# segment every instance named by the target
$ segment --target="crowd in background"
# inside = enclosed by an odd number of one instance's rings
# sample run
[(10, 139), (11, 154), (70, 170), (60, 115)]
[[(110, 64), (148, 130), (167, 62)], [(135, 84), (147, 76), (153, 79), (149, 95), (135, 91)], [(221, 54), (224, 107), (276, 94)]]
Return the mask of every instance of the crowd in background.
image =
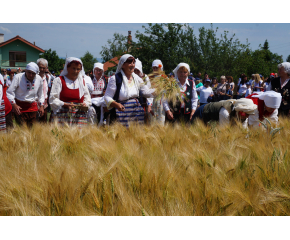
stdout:
[[(162, 60), (155, 59), (152, 64), (152, 72), (157, 74), (150, 77), (142, 72), (142, 62), (131, 55), (125, 54), (120, 59), (116, 71), (109, 77), (105, 75), (102, 63), (95, 63), (92, 71), (85, 72), (81, 60), (77, 58), (67, 58), (65, 65), (59, 76), (49, 70), (47, 60), (40, 58), (36, 63), (29, 63), (25, 70), (17, 69), (16, 73), (8, 69), (1, 69), (2, 87), (1, 94), (0, 125), (2, 123), (2, 129), (12, 128), (15, 123), (21, 125), (25, 123), (30, 127), (37, 121), (44, 123), (56, 121), (60, 124), (76, 124), (81, 127), (87, 123), (99, 125), (110, 124), (117, 121), (128, 127), (133, 122), (152, 124), (156, 122), (162, 125), (166, 122), (177, 122), (184, 121), (192, 124), (197, 117), (207, 121), (214, 120), (222, 122), (229, 122), (231, 114), (248, 123), (254, 120), (248, 120), (249, 116), (259, 114), (253, 112), (259, 107), (258, 102), (262, 101), (258, 120), (263, 120), (265, 116), (272, 118), (277, 122), (278, 114), (289, 116), (289, 102), (288, 85), (290, 70), (290, 63), (283, 63), (278, 65), (279, 73), (273, 73), (265, 77), (257, 73), (248, 76), (241, 74), (239, 79), (234, 80), (232, 76), (211, 77), (206, 73), (202, 76), (201, 71), (194, 75), (186, 63), (181, 63), (167, 76), (175, 78), (180, 89), (182, 101), (178, 101), (177, 105), (174, 105), (164, 97), (157, 99), (150, 82), (154, 77), (161, 77), (157, 73), (163, 70)], [(5, 128), (3, 117), (3, 109), (5, 109)]]

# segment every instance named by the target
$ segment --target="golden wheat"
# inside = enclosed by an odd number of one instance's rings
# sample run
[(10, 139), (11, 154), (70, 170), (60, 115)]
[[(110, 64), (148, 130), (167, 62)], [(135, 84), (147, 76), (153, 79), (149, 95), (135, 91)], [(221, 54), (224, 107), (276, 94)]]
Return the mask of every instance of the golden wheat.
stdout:
[(280, 126), (285, 127), (272, 138), (264, 129), (246, 131), (239, 125), (232, 127), (206, 126), (199, 122), (190, 127), (186, 125), (146, 126), (133, 126), (127, 129), (117, 124), (106, 128), (88, 127), (80, 130), (76, 127), (59, 127), (55, 125), (44, 125), (36, 124), (32, 129), (17, 127), (8, 134), (0, 134), (0, 215), (151, 215), (220, 215), (290, 215), (290, 196), (289, 191), (290, 181), (289, 138), (290, 120), (281, 118)]

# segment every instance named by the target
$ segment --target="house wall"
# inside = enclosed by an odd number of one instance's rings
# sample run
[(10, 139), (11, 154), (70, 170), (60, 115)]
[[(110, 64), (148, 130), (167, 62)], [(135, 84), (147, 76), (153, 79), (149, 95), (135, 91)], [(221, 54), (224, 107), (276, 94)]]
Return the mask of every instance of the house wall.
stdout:
[(25, 51), (26, 53), (26, 62), (25, 64), (23, 63), (19, 65), (14, 67), (25, 67), (27, 63), (32, 62), (36, 62), (39, 57), (39, 55), (41, 52), (34, 48), (30, 46), (19, 40), (16, 40), (0, 48), (0, 55), (1, 67), (5, 65), (5, 66), (9, 65), (9, 51)]

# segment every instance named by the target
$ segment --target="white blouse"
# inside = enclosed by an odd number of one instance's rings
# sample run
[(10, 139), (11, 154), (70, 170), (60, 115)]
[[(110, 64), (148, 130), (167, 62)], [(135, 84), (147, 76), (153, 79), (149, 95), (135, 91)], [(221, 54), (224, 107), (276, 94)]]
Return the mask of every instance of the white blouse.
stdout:
[(89, 76), (85, 76), (84, 79), (90, 94), (92, 94), (92, 93), (94, 90), (94, 88), (92, 80)]
[[(192, 95), (191, 102), (192, 110), (196, 110), (197, 107), (198, 97), (195, 84), (193, 84)], [(180, 88), (180, 92), (182, 92), (182, 93), (186, 91), (187, 86), (190, 86), (188, 79), (187, 78), (183, 86), (177, 78), (176, 80)], [(163, 105), (165, 112), (169, 110), (170, 110), (170, 108), (168, 102), (165, 100), (164, 99)], [(184, 102), (181, 106), (181, 108), (184, 108)], [(183, 101), (184, 99), (183, 94), (182, 97)]]
[(7, 91), (7, 97), (12, 104), (16, 103), (15, 102), (15, 98), (21, 101), (29, 102), (30, 103), (37, 101), (39, 105), (43, 105), (44, 103), (43, 86), (43, 82), (42, 78), (38, 75), (36, 75), (32, 83), (25, 78), (25, 73), (20, 73), (16, 75), (15, 75), (11, 84)]
[[(139, 97), (139, 91), (141, 91), (144, 97), (148, 98), (152, 98), (153, 97), (152, 93), (156, 90), (155, 89), (151, 89), (146, 85), (144, 83), (142, 79), (134, 73), (131, 75), (133, 76), (133, 80), (131, 84), (128, 84), (128, 91), (127, 93), (126, 88), (124, 85), (124, 81), (122, 83), (120, 90), (119, 97), (119, 101), (123, 101), (127, 100), (131, 98)], [(113, 107), (110, 107), (111, 103), (115, 100), (113, 98), (115, 94), (117, 88), (116, 85), (116, 78), (114, 74), (109, 80), (108, 84), (104, 98), (106, 104), (109, 110)], [(126, 76), (122, 70), (121, 71), (121, 75), (122, 73), (123, 80), (127, 81), (129, 81), (128, 80)]]
[[(0, 83), (0, 103), (1, 105), (1, 101), (3, 96), (3, 87)], [(4, 80), (1, 74), (0, 75), (0, 81), (4, 86)]]
[[(58, 112), (62, 107), (64, 104), (64, 102), (60, 100), (60, 93), (62, 90), (62, 82), (60, 78), (58, 77), (54, 79), (53, 82), (50, 94), (49, 102), (52, 109), (54, 113)], [(69, 89), (78, 89), (79, 87), (79, 81), (75, 81), (68, 79), (65, 75), (64, 77), (66, 85)], [(88, 108), (91, 104), (91, 98), (86, 83), (84, 86), (84, 102)]]
[[(258, 109), (255, 109), (254, 113), (253, 115), (249, 115), (249, 125), (253, 126), (254, 127), (258, 127), (260, 126), (259, 117), (259, 113)], [(271, 122), (272, 122), (277, 125), (278, 125), (278, 109), (275, 109), (273, 113), (269, 116), (266, 118)], [(264, 119), (262, 122), (266, 124), (267, 124), (266, 120)]]

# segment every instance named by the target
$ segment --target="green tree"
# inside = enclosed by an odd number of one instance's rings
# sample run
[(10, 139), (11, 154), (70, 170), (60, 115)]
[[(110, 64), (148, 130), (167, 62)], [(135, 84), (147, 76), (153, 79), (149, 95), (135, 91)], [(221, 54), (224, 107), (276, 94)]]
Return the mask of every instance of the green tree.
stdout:
[(264, 43), (263, 48), (265, 50), (269, 50), (269, 44), (267, 40), (267, 38)]
[(151, 63), (156, 59), (160, 59), (163, 63), (165, 72), (169, 73), (174, 69), (179, 62), (189, 62), (190, 60), (186, 55), (184, 51), (183, 42), (188, 45), (193, 44), (194, 46), (193, 30), (186, 24), (176, 24), (172, 23), (168, 24), (153, 24), (149, 23), (148, 27), (142, 26), (145, 30), (145, 33), (136, 32), (136, 36), (137, 42), (133, 42), (132, 45), (131, 52), (134, 57), (138, 57), (143, 63), (143, 72), (152, 72)]
[(92, 54), (87, 51), (84, 56), (80, 58), (83, 64), (85, 72), (90, 71), (92, 71), (94, 64), (94, 63), (98, 62), (96, 58), (94, 58)]
[(128, 51), (130, 45), (128, 43), (128, 39), (127, 37), (123, 35), (118, 33), (114, 33), (113, 38), (108, 40), (106, 46), (102, 46), (102, 50), (100, 53), (102, 57), (103, 61), (103, 63), (106, 62), (115, 57), (119, 57)]
[(52, 51), (50, 48), (49, 50), (45, 50), (45, 52), (41, 54), (40, 53), (40, 58), (43, 58), (47, 60), (48, 62), (48, 67), (51, 73), (53, 71), (58, 75), (60, 71), (61, 70), (63, 69), (63, 65), (65, 62), (65, 60), (60, 58), (59, 57), (56, 52), (57, 51)]
[(286, 62), (290, 62), (290, 56), (289, 54), (286, 60)]

